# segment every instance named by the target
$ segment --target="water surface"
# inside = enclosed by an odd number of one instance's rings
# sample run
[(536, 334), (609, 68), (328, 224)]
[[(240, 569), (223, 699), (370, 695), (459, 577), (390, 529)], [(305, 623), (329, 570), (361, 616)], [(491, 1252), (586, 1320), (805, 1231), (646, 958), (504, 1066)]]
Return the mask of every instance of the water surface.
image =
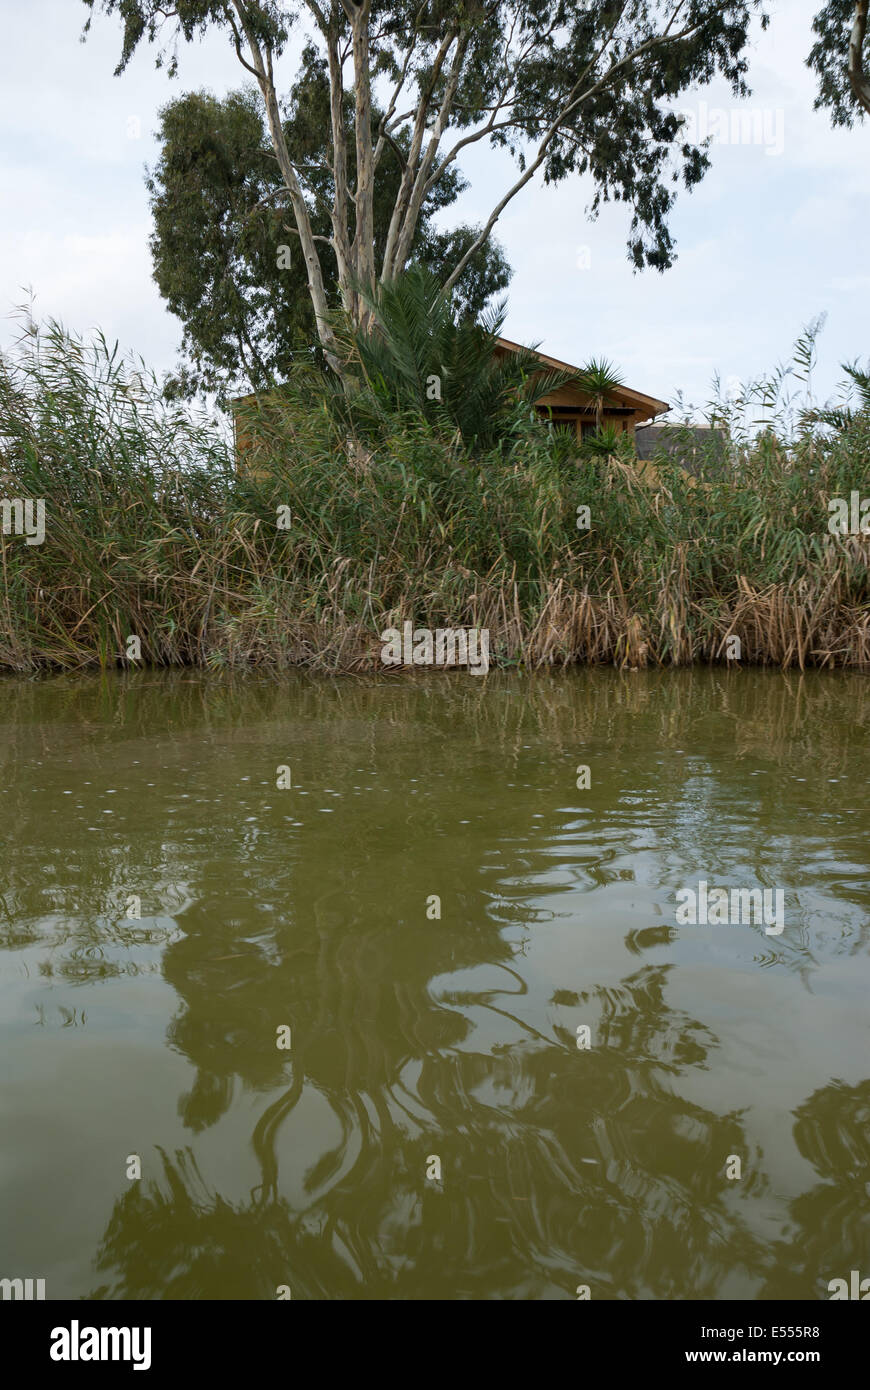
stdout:
[[(700, 671), (622, 674), (605, 670), (540, 676), (234, 679), (179, 672), (0, 682), (0, 1047), (0, 1277), (45, 1277), (47, 1297), (273, 1299), (282, 1285), (296, 1298), (574, 1299), (583, 1284), (595, 1299), (826, 1298), (829, 1279), (870, 1272), (870, 879), (867, 867), (870, 699), (861, 676)], [(676, 926), (676, 892), (700, 882), (785, 890), (785, 931), (773, 936), (760, 925)], [(140, 1156), (142, 1178), (127, 1178), (129, 1156)], [(591, 787), (577, 788), (579, 765), (590, 767)]]

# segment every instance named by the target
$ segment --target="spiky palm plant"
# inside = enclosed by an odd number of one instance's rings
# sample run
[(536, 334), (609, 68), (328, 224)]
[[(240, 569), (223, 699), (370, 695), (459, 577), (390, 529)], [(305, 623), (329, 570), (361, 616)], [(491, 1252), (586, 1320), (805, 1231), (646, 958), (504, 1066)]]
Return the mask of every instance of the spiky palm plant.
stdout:
[[(611, 424), (597, 429), (582, 440), (581, 452), (584, 457), (597, 458), (607, 458), (617, 455), (625, 449), (625, 442), (628, 437)], [(634, 449), (632, 440), (631, 451), (633, 455)]]
[(845, 430), (859, 417), (870, 416), (870, 360), (865, 371), (856, 363), (843, 363), (842, 368), (850, 379), (844, 385), (847, 401), (857, 388), (858, 403), (855, 409), (849, 403), (839, 406), (830, 405), (804, 411), (801, 416), (801, 423), (808, 426), (820, 424), (839, 431)]
[(451, 435), (457, 434), (468, 452), (482, 453), (511, 436), (518, 416), (530, 412), (542, 397), (575, 379), (574, 373), (544, 370), (532, 347), (499, 355), (498, 343), (507, 313), (504, 301), (494, 306), (475, 321), (458, 315), (452, 295), (444, 293), (436, 276), (422, 267), (412, 267), (396, 280), (379, 286), (375, 294), (365, 294), (371, 310), (371, 327), (368, 331), (340, 318), (335, 330), (349, 369), (350, 389), (332, 383), (326, 388), (330, 404), (365, 432), (401, 417), (420, 417)]
[(604, 358), (598, 359), (593, 358), (584, 367), (577, 382), (590, 398), (595, 412), (596, 431), (600, 434), (602, 429), (604, 412), (615, 391), (625, 384), (623, 379), (613, 364)]

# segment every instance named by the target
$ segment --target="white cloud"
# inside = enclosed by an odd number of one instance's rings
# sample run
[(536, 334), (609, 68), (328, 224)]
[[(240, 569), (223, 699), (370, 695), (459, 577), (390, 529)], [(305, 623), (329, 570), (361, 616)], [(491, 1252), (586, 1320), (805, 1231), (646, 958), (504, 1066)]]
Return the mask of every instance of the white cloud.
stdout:
[(840, 293), (870, 292), (870, 275), (861, 274), (848, 277), (834, 277), (828, 282), (831, 290)]

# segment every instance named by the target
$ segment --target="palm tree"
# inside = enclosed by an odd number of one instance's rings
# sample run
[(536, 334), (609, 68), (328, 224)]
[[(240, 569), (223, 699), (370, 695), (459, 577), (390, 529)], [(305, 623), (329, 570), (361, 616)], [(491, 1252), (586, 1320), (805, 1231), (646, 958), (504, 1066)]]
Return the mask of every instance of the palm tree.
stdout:
[(598, 359), (592, 358), (584, 368), (579, 378), (579, 384), (591, 399), (595, 412), (596, 433), (601, 433), (604, 411), (614, 392), (624, 385), (623, 379), (613, 364), (604, 358)]
[(619, 453), (621, 441), (625, 438), (614, 426), (608, 425), (597, 430), (583, 439), (581, 449), (582, 453), (585, 457), (609, 459)]
[(335, 330), (351, 384), (349, 390), (336, 383), (321, 382), (319, 392), (327, 395), (334, 412), (364, 431), (395, 420), (396, 415), (420, 417), (460, 438), (467, 449), (479, 452), (494, 447), (511, 432), (512, 424), (524, 408), (528, 414), (542, 397), (579, 378), (574, 373), (543, 370), (533, 347), (499, 355), (498, 346), (507, 311), (504, 301), (485, 312), (478, 321), (458, 315), (452, 294), (445, 294), (436, 276), (423, 267), (412, 267), (397, 279), (379, 285), (374, 295), (364, 291), (371, 309), (370, 326), (365, 329), (339, 317)]
[(806, 410), (800, 416), (802, 425), (823, 424), (839, 431), (846, 430), (858, 416), (870, 416), (870, 360), (866, 370), (860, 368), (857, 362), (850, 364), (846, 363), (840, 364), (850, 380), (845, 385), (847, 397), (857, 387), (858, 405), (856, 410), (849, 405), (831, 406)]

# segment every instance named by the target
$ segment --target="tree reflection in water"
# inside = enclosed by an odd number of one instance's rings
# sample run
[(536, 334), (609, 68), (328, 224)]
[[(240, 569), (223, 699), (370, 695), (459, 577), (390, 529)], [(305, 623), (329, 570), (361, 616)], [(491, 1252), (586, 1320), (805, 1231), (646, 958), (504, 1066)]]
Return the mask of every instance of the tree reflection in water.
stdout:
[[(283, 1283), (299, 1298), (571, 1298), (581, 1282), (602, 1298), (821, 1297), (819, 1280), (862, 1268), (867, 1245), (867, 1086), (830, 1082), (796, 1109), (795, 1141), (823, 1181), (787, 1206), (747, 1118), (757, 1092), (728, 1083), (741, 988), (787, 987), (794, 1011), (776, 1015), (777, 1037), (798, 1038), (797, 1007), (822, 1008), (811, 986), (828, 962), (863, 970), (869, 937), (863, 829), (843, 811), (843, 791), (870, 708), (860, 683), (696, 671), (547, 677), (282, 683), (165, 677), (18, 691), (6, 755), (12, 853), (4, 872), (0, 949), (44, 948), (46, 977), (83, 991), (91, 1038), (101, 1025), (93, 1003), (131, 978), (171, 987), (175, 1003), (159, 1034), (191, 1067), (191, 1083), (177, 1102), (183, 1141), (159, 1149), (159, 1169), (117, 1198), (95, 1256), (101, 1298), (272, 1298)], [(674, 889), (689, 876), (789, 885), (793, 915), (781, 939), (751, 933), (675, 941), (667, 930)], [(65, 822), (72, 849), (56, 884), (39, 877), (45, 818), (58, 802), (52, 770), (124, 789), (123, 815), (98, 837)], [(202, 1144), (214, 1134), (228, 1156), (219, 1179)], [(275, 766), (293, 764), (293, 791), (275, 789)], [(142, 922), (123, 918), (128, 893), (142, 894)], [(577, 763), (593, 766), (592, 789), (577, 792)], [(724, 1178), (729, 1154), (743, 1158), (741, 1183)], [(442, 1159), (442, 1184), (424, 1178), (429, 1154)], [(575, 1028), (592, 1024), (594, 1047), (578, 1051)], [(292, 1027), (291, 1052), (275, 1048), (277, 1026)], [(253, 1154), (257, 1181), (231, 1183)], [(13, 775), (25, 752), (34, 771), (29, 785)], [(441, 919), (426, 918), (429, 895), (441, 896)], [(97, 814), (79, 789), (85, 830)]]

